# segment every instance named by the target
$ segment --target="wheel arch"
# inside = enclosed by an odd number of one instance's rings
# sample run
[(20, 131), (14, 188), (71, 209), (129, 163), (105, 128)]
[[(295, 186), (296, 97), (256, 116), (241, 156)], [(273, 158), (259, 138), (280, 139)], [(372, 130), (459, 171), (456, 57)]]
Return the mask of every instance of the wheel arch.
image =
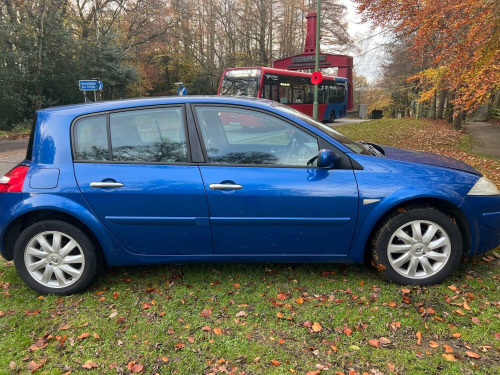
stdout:
[(36, 210), (28, 211), (17, 217), (6, 228), (3, 240), (3, 249), (7, 260), (12, 260), (16, 240), (23, 230), (35, 223), (46, 220), (60, 220), (73, 225), (86, 234), (95, 246), (99, 253), (99, 257), (102, 262), (106, 262), (103, 248), (100, 241), (91, 229), (82, 221), (76, 217), (66, 212), (52, 209), (38, 209)]
[(457, 225), (462, 236), (463, 250), (462, 248), (463, 254), (467, 254), (471, 246), (472, 239), (468, 220), (464, 213), (454, 204), (446, 200), (438, 198), (417, 198), (400, 202), (389, 209), (379, 218), (373, 226), (365, 242), (363, 257), (364, 262), (371, 261), (371, 246), (376, 234), (383, 223), (390, 217), (394, 215), (400, 210), (407, 210), (415, 208), (426, 208), (439, 210), (450, 216)]

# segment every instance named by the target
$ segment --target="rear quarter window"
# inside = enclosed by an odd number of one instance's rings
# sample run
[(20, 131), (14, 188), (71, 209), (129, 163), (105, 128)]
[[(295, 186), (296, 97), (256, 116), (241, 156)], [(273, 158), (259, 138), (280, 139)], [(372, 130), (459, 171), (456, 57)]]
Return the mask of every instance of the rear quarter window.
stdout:
[(74, 136), (75, 158), (76, 160), (97, 161), (104, 161), (109, 160), (109, 151), (107, 130), (106, 115), (89, 117), (80, 119), (75, 123), (73, 135)]

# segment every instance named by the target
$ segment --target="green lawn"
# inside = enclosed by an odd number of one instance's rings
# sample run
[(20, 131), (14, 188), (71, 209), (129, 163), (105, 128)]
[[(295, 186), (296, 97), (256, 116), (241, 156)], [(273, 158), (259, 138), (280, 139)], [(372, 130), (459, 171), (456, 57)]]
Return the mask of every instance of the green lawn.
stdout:
[[(73, 374), (81, 373), (110, 374), (142, 373), (147, 374), (320, 374), (352, 373), (363, 374), (498, 374), (500, 363), (500, 258), (498, 250), (466, 261), (443, 285), (405, 288), (388, 282), (369, 266), (322, 265), (230, 264), (112, 268), (84, 293), (68, 297), (40, 296), (26, 287), (17, 275), (12, 262), (0, 262), (0, 373)], [(494, 161), (477, 157), (467, 152), (463, 135), (451, 130), (446, 124), (397, 120), (381, 120), (364, 124), (339, 126), (339, 130), (356, 139), (423, 149), (439, 142), (438, 152), (457, 155), (478, 166), (487, 166), (489, 175), (496, 180)], [(449, 134), (442, 140), (436, 134)], [(436, 133), (430, 139), (427, 130)]]

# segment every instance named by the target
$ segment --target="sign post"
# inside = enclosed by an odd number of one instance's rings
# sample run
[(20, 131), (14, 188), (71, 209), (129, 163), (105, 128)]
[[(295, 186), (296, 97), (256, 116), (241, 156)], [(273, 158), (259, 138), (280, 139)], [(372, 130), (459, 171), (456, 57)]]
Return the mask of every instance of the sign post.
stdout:
[(85, 102), (86, 104), (88, 100), (86, 94), (87, 91), (93, 91), (94, 93), (94, 101), (97, 101), (96, 91), (102, 91), (103, 87), (103, 83), (98, 79), (93, 79), (91, 80), (79, 80), (79, 88), (84, 94)]
[[(321, 0), (317, 0), (317, 7), (316, 30), (316, 37), (315, 60), (315, 73), (319, 73), (319, 61), (320, 39), (320, 20), (321, 4)], [(318, 120), (318, 84), (314, 84), (314, 97), (313, 112), (313, 116), (314, 120)], [(322, 77), (319, 78), (322, 79)]]

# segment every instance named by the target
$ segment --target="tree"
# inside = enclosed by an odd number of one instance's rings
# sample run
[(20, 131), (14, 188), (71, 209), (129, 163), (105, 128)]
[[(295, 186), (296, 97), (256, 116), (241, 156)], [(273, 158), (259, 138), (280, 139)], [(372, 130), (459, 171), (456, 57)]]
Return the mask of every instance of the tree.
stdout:
[[(399, 1), (387, 0), (354, 0), (358, 5), (358, 11), (364, 15), (365, 20), (371, 20), (386, 27), (390, 27), (398, 38), (405, 38), (411, 41), (409, 50), (415, 61), (421, 65), (421, 71), (410, 79), (419, 79), (422, 90), (420, 101), (431, 101), (439, 90), (446, 90), (452, 93), (455, 119), (460, 120), (464, 111), (472, 111), (480, 104), (487, 102), (500, 87), (500, 29), (498, 25), (500, 21), (500, 8), (495, 0), (443, 0), (438, 2), (432, 1), (410, 0)], [(454, 123), (459, 126), (459, 120)]]

